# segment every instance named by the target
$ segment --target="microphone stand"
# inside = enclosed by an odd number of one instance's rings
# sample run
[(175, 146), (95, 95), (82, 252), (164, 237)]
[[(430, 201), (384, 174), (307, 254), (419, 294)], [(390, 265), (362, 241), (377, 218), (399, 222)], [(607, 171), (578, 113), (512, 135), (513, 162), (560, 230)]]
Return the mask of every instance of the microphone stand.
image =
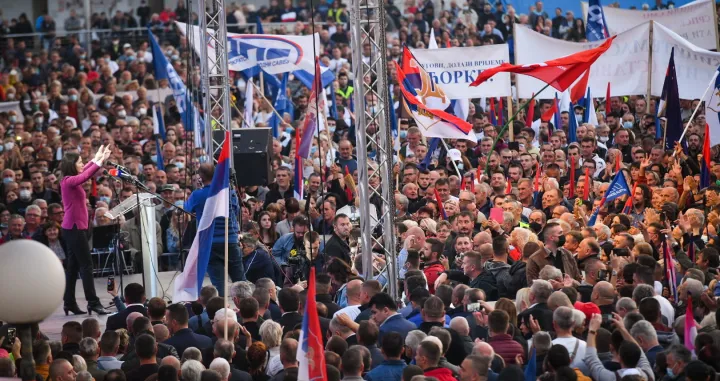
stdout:
[[(124, 253), (121, 253), (120, 246), (121, 241), (120, 238), (120, 225), (119, 221), (115, 224), (115, 242), (113, 246), (113, 250), (115, 255), (115, 270), (119, 273), (120, 289), (120, 295), (122, 300), (124, 300), (124, 290), (123, 273), (125, 269), (125, 265), (121, 267), (121, 258), (124, 264), (124, 259), (120, 256), (124, 257)], [(118, 193), (113, 184), (111, 184), (111, 191), (116, 202), (120, 205), (120, 201)], [(113, 183), (119, 180), (111, 176), (108, 176)]]

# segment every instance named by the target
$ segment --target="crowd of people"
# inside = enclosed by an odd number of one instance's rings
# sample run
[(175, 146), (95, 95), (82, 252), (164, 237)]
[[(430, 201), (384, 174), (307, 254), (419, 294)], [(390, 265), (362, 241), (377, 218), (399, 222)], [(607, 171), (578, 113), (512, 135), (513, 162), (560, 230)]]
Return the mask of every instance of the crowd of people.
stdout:
[[(337, 100), (337, 115), (327, 115), (303, 165), (304, 199), (294, 199), (296, 137), (301, 131), (311, 91), (295, 77), (288, 82), (288, 103), (271, 149), (271, 184), (233, 188), (230, 200), (229, 240), (230, 307), (224, 304), (225, 219), (216, 223), (208, 269), (211, 284), (202, 288), (198, 301), (170, 304), (158, 297), (146, 298), (143, 285), (128, 283), (121, 296), (112, 288), (113, 315), (76, 321), (83, 313), (74, 298), (77, 271), (81, 272), (89, 311), (107, 313), (92, 286), (93, 266), (77, 261), (86, 237), (74, 230), (120, 225), (121, 243), (136, 271), (142, 267), (140, 229), (132, 212), (119, 219), (108, 218), (108, 211), (139, 192), (136, 186), (118, 181), (101, 170), (107, 159), (120, 164), (166, 201), (156, 206), (157, 254), (170, 253), (168, 269), (179, 269), (196, 233), (214, 172), (208, 152), (195, 146), (192, 126), (184, 125), (174, 98), (157, 99), (152, 95), (169, 87), (168, 80), (154, 78), (152, 49), (124, 30), (150, 23), (169, 62), (188, 85), (196, 81), (191, 49), (172, 22), (198, 19), (182, 5), (153, 15), (145, 5), (135, 13), (93, 16), (93, 27), (109, 33), (86, 47), (80, 35), (4, 38), (0, 68), (0, 117), (0, 244), (17, 239), (35, 239), (47, 245), (66, 266), (71, 287), (65, 298), (66, 321), (59, 342), (45, 336), (41, 324), (32, 349), (38, 381), (291, 381), (299, 378), (297, 354), (311, 268), (316, 268), (316, 296), (328, 381), (509, 381), (535, 379), (565, 381), (713, 381), (720, 370), (720, 323), (717, 316), (720, 204), (720, 149), (711, 148), (710, 186), (699, 185), (706, 120), (702, 108), (689, 127), (686, 140), (668, 149), (656, 135), (655, 98), (617, 97), (596, 102), (598, 125), (583, 123), (576, 129), (577, 141), (568, 141), (569, 112), (583, 114), (582, 107), (561, 112), (559, 127), (542, 120), (537, 130), (525, 125), (525, 111), (511, 125), (513, 140), (479, 99), (471, 100), (469, 118), (476, 140), (446, 139), (449, 148), (432, 149), (422, 130), (397, 107), (398, 129), (393, 179), (378, 175), (373, 146), (357, 147), (355, 113), (379, 107), (376, 97), (367, 96), (363, 105), (353, 104), (353, 92), (374, 78), (353, 78), (348, 12), (342, 2), (271, 1), (267, 7), (229, 6), (229, 22), (286, 22), (271, 34), (320, 34), (319, 57), (337, 77), (328, 93)], [(403, 44), (419, 49), (428, 46), (431, 29), (440, 47), (512, 43), (512, 24), (571, 41), (585, 41), (582, 18), (556, 8), (552, 17), (539, 1), (524, 14), (502, 2), (387, 2), (388, 59), (398, 60)], [(398, 295), (389, 294), (387, 258), (376, 252), (372, 271), (365, 271), (358, 241), (358, 218), (380, 219), (385, 211), (394, 217), (396, 246), (387, 250), (397, 263)], [(362, 201), (354, 188), (359, 166), (369, 165), (372, 188), (387, 180), (395, 190), (393, 211), (376, 195)], [(8, 323), (0, 328), (0, 377), (15, 377), (22, 354), (20, 339), (10, 340)], [(242, 127), (246, 80), (232, 72), (232, 128)], [(270, 88), (262, 95), (256, 90), (252, 113), (256, 127), (269, 126), (274, 101)], [(601, 205), (611, 180), (622, 172), (633, 194)], [(26, 33), (34, 30), (27, 17), (0, 23), (1, 33)], [(154, 135), (153, 109), (159, 102), (167, 133), (163, 142)], [(686, 123), (698, 101), (683, 100), (681, 114)], [(366, 43), (359, 58), (368, 62), (380, 53)], [(89, 178), (69, 191), (68, 179), (79, 175)], [(68, 207), (65, 201), (70, 191), (85, 204)], [(552, 103), (539, 101), (533, 115), (542, 116)], [(692, 319), (698, 335), (687, 338), (686, 319)], [(92, 235), (87, 247), (101, 251), (99, 235)], [(358, 215), (360, 202), (370, 203), (370, 216)], [(367, 149), (370, 163), (358, 163), (357, 152)], [(40, 22), (48, 31), (55, 28), (51, 15)], [(87, 210), (87, 224), (82, 219), (65, 215)], [(399, 87), (391, 84), (393, 100), (400, 101)], [(178, 207), (196, 214), (190, 220)], [(658, 0), (653, 9), (669, 7)]]

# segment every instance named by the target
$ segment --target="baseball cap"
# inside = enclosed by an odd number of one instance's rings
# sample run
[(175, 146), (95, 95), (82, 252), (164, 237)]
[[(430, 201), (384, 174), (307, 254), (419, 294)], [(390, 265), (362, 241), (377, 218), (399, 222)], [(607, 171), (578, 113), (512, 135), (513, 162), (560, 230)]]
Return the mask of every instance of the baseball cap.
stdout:
[(461, 154), (459, 150), (457, 149), (450, 149), (448, 152), (448, 157), (453, 161), (462, 161)]

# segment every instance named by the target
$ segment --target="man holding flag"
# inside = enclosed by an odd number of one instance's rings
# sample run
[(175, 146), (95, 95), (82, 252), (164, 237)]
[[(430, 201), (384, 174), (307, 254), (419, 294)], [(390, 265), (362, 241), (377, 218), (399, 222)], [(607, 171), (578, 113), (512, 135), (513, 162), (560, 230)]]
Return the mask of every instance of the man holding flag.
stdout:
[(225, 256), (228, 256), (227, 274), (232, 282), (240, 281), (245, 279), (241, 253), (238, 243), (239, 225), (237, 219), (239, 211), (239, 201), (235, 190), (229, 187), (230, 167), (230, 149), (231, 139), (228, 131), (216, 167), (209, 163), (201, 164), (198, 171), (204, 186), (194, 191), (185, 203), (185, 209), (195, 214), (197, 222), (197, 231), (182, 273), (176, 278), (173, 298), (175, 302), (196, 300), (206, 272), (208, 272), (211, 282), (217, 289), (220, 296), (224, 295), (225, 275)]

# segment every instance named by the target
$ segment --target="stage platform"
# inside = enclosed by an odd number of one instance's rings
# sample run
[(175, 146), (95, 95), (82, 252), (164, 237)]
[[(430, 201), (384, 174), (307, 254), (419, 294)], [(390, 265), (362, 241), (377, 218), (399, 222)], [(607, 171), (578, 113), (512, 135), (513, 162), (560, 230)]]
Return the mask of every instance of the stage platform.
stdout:
[[(60, 300), (54, 313), (39, 325), (41, 329), (51, 340), (60, 340), (60, 337), (63, 324), (69, 321), (76, 321), (81, 322), (90, 315), (73, 315), (65, 316), (62, 300)], [(171, 271), (158, 273), (158, 297), (164, 297), (169, 304), (172, 297), (173, 282), (175, 277), (179, 272)], [(107, 307), (113, 298), (106, 292), (107, 278), (103, 277), (95, 278), (96, 291), (103, 305)], [(85, 298), (81, 280), (78, 279), (75, 292), (78, 304), (82, 310), (86, 310), (87, 304)], [(133, 282), (142, 284), (142, 274), (132, 274), (123, 277), (124, 284), (133, 283)], [(101, 325), (101, 332), (105, 330), (105, 321), (109, 315), (99, 316), (91, 315), (100, 321)], [(210, 284), (209, 278), (205, 277), (204, 284)], [(107, 310), (113, 313), (118, 312), (112, 307)], [(119, 279), (117, 276), (115, 281), (119, 283)]]

